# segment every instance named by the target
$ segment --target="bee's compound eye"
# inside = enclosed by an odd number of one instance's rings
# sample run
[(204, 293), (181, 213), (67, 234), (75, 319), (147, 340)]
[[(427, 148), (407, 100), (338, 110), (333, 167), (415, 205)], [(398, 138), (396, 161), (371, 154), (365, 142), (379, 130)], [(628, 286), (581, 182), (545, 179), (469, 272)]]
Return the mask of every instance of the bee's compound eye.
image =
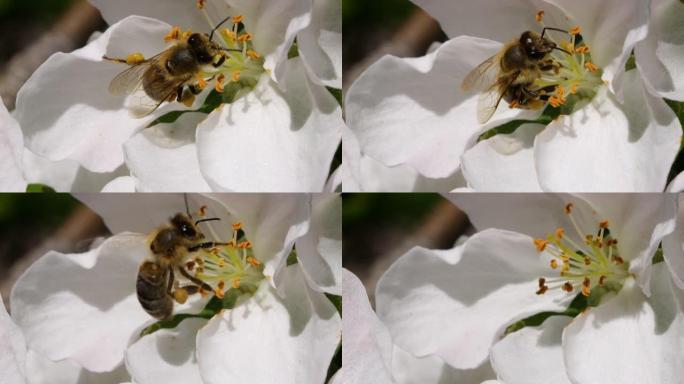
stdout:
[(184, 224), (180, 226), (180, 230), (183, 235), (183, 236), (187, 237), (192, 238), (196, 236), (196, 231), (190, 226), (186, 224)]
[(196, 45), (200, 42), (199, 41), (197, 34), (192, 34), (188, 39), (188, 43), (191, 45)]
[(203, 63), (208, 63), (212, 61), (212, 57), (208, 54), (204, 52), (202, 52), (198, 54), (198, 60)]
[(534, 41), (530, 38), (527, 38), (526, 41), (527, 44), (532, 44), (533, 42)]

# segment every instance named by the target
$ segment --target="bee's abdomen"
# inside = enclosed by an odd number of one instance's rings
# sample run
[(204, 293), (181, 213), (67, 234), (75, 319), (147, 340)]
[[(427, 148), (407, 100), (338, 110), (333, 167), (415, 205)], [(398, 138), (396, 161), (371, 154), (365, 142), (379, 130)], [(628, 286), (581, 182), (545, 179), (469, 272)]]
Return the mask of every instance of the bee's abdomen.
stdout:
[(162, 319), (170, 316), (173, 308), (173, 300), (166, 294), (167, 284), (167, 275), (168, 273), (166, 269), (153, 262), (145, 262), (140, 267), (137, 279), (136, 288), (138, 300), (145, 311), (155, 318)]
[(166, 70), (163, 66), (150, 66), (143, 77), (143, 89), (148, 96), (154, 100), (159, 101), (165, 100), (172, 94), (176, 87), (177, 82), (173, 78)]

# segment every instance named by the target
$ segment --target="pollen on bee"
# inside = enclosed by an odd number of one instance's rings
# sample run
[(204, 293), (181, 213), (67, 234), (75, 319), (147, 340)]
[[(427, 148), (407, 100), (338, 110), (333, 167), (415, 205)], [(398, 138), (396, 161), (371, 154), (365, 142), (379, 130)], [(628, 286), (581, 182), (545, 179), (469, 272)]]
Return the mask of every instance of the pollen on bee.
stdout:
[(575, 36), (573, 35), (577, 35), (581, 34), (581, 30), (580, 26), (574, 26), (569, 30), (569, 34)]
[(225, 76), (222, 72), (217, 78), (216, 80), (215, 89), (217, 92), (221, 93), (224, 91), (224, 87), (223, 83), (225, 80)]
[(537, 12), (535, 16), (535, 20), (539, 23), (541, 23), (545, 14), (546, 13), (542, 10), (541, 10)]
[(187, 30), (181, 33), (180, 39), (184, 41), (189, 39), (188, 38), (192, 35), (192, 30), (190, 29)]
[(538, 252), (543, 252), (548, 244), (549, 243), (547, 240), (541, 239), (535, 239), (534, 242), (535, 247)]
[(195, 100), (195, 95), (191, 93), (187, 93), (182, 97), (181, 101), (185, 106), (190, 107), (192, 106)]
[(586, 61), (585, 66), (590, 72), (596, 72), (598, 70), (598, 66), (591, 62), (587, 62)]
[(173, 41), (174, 40), (178, 40), (181, 34), (181, 30), (179, 26), (176, 26), (172, 27), (171, 31), (164, 36), (164, 40), (167, 42)]
[(187, 301), (188, 295), (188, 293), (186, 289), (182, 288), (178, 288), (173, 292), (174, 298), (179, 304), (183, 304)]
[(131, 65), (139, 64), (140, 63), (144, 61), (145, 61), (145, 59), (142, 53), (138, 52), (130, 54), (126, 57), (126, 64)]

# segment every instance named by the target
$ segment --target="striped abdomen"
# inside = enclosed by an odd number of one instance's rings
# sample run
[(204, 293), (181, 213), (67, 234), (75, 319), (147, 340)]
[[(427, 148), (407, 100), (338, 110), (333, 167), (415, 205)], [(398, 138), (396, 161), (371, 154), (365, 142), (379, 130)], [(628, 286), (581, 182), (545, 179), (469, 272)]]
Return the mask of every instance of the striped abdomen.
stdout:
[(169, 269), (154, 262), (146, 261), (140, 266), (136, 284), (137, 294), (138, 300), (145, 311), (152, 316), (159, 319), (163, 319), (168, 317), (172, 314), (173, 306), (172, 298), (167, 294)]

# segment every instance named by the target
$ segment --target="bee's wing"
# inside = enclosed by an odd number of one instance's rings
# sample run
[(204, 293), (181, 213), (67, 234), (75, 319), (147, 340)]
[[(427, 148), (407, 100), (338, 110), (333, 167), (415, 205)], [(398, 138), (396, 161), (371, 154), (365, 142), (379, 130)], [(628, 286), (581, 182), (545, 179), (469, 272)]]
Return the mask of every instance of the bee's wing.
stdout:
[[(162, 103), (172, 98), (173, 95), (177, 93), (177, 87), (170, 87), (166, 96), (163, 100), (159, 101), (153, 99), (148, 96), (142, 87), (138, 87), (127, 99), (125, 105), (132, 115), (139, 119), (150, 114), (160, 107)], [(182, 83), (178, 83), (179, 87)]]
[(163, 58), (166, 51), (163, 52), (140, 63), (132, 66), (118, 74), (109, 84), (109, 92), (114, 95), (133, 94), (136, 89), (140, 87), (143, 77), (148, 68), (156, 63)]
[(495, 84), (499, 68), (498, 62), (499, 54), (496, 54), (483, 62), (473, 69), (464, 79), (461, 84), (461, 90), (465, 92), (473, 90), (483, 91), (488, 90)]
[(478, 120), (480, 124), (485, 124), (491, 117), (495, 112), (504, 94), (500, 90), (501, 88), (493, 84), (490, 89), (483, 92), (479, 95), (477, 107), (477, 114)]

